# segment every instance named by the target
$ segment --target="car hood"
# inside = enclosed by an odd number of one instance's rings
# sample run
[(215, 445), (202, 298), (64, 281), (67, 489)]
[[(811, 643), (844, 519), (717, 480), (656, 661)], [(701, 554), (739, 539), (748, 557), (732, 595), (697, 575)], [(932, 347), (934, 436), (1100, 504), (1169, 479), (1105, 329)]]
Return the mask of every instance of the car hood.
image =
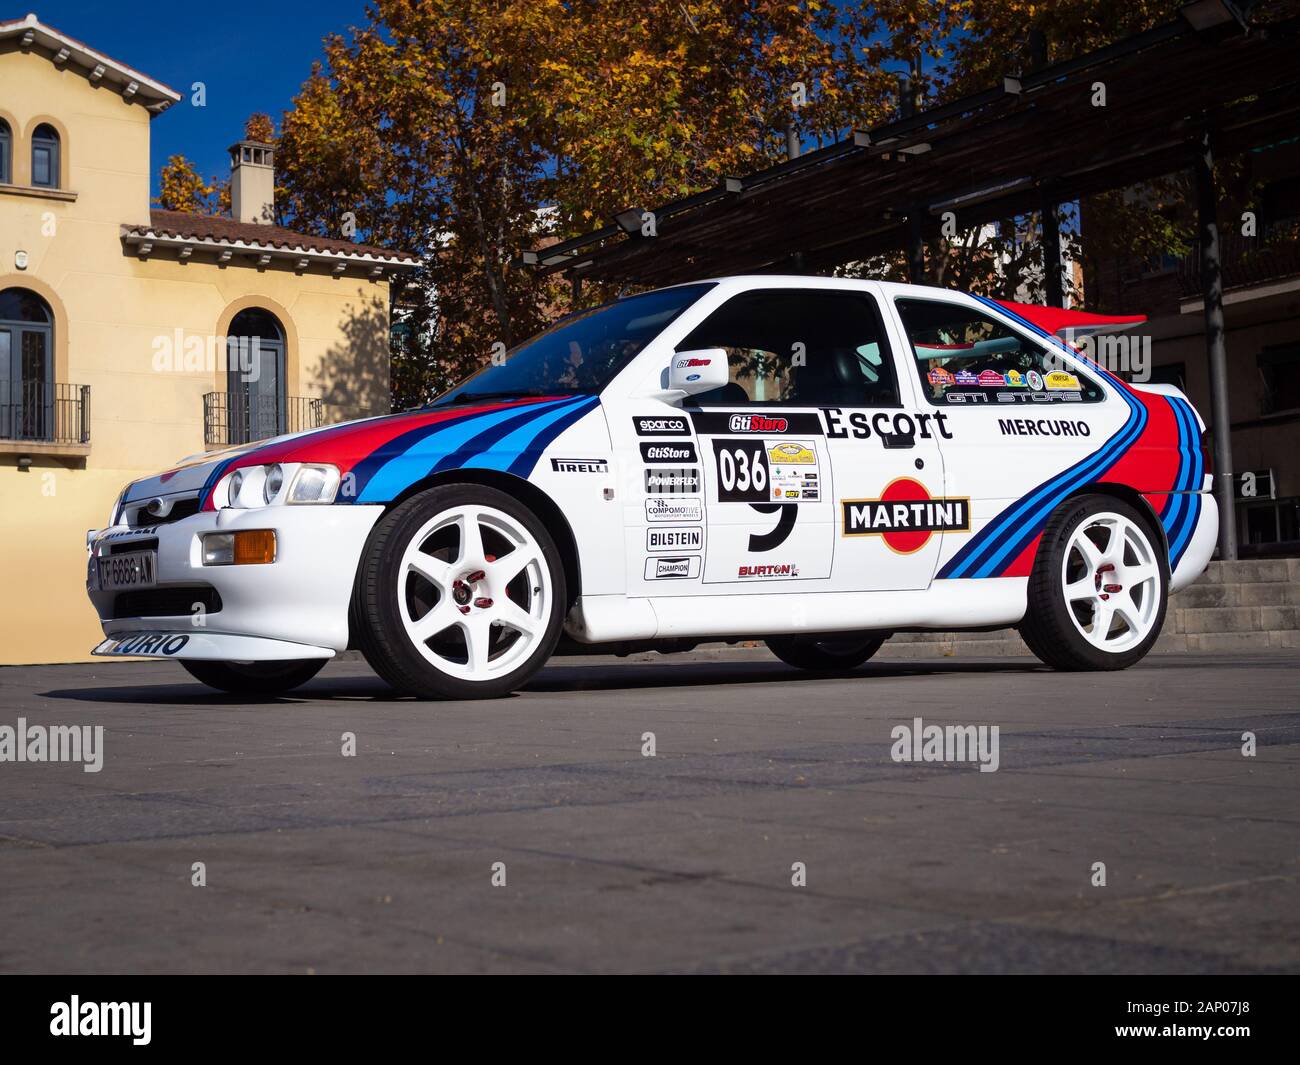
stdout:
[(211, 509), (211, 491), (220, 478), (238, 468), (273, 463), (316, 462), (336, 465), (345, 479), (338, 502), (386, 502), (416, 481), (441, 470), (468, 467), (499, 469), (526, 477), (542, 451), (558, 433), (595, 407), (599, 400), (590, 396), (562, 396), (428, 408), (332, 425), (187, 458), (168, 471), (130, 483), (123, 501), (200, 493), (205, 509)]

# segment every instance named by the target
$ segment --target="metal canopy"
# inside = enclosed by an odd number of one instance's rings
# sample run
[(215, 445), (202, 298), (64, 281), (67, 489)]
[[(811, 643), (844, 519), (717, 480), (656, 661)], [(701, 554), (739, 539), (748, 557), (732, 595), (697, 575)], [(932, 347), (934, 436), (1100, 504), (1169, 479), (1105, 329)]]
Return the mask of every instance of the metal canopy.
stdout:
[[(720, 275), (787, 269), (816, 272), (902, 247), (911, 217), (926, 237), (938, 235), (944, 211), (954, 211), (961, 230), (1188, 168), (1207, 128), (1220, 158), (1295, 135), (1300, 129), (1300, 18), (1245, 33), (1236, 23), (1201, 34), (1182, 19), (1065, 63), (1005, 81), (1003, 85), (853, 136), (787, 162), (655, 209), (657, 237), (630, 236), (619, 224), (525, 254), (517, 262), (545, 273), (567, 271), (570, 277), (661, 285)], [(1106, 106), (1093, 106), (1095, 85), (1104, 84)]]

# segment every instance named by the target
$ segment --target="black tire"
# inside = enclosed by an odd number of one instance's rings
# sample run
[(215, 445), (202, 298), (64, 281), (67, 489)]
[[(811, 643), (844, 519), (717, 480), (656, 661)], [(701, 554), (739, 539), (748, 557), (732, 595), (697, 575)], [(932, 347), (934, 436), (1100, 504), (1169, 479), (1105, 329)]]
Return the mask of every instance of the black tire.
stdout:
[[(502, 697), (526, 683), (549, 659), (559, 639), (568, 602), (564, 569), (555, 541), (535, 514), (515, 498), (490, 487), (463, 484), (434, 487), (404, 502), (383, 517), (373, 529), (359, 567), (353, 602), (354, 640), (369, 664), (382, 679), (399, 691), (428, 699), (477, 699)], [(471, 505), (486, 506), (506, 514), (523, 526), (536, 542), (549, 575), (552, 594), (541, 634), (527, 658), (507, 673), (484, 680), (460, 678), (439, 668), (418, 650), (403, 621), (397, 592), (402, 558), (409, 543), (427, 522), (448, 511)], [(492, 638), (500, 645), (510, 634), (497, 629)]]
[(788, 665), (814, 672), (840, 672), (854, 669), (870, 659), (889, 637), (877, 635), (847, 634), (843, 636), (814, 637), (776, 636), (767, 638), (765, 642), (773, 654)]
[[(1029, 649), (1045, 664), (1060, 671), (1109, 671), (1127, 668), (1143, 658), (1159, 637), (1167, 609), (1169, 590), (1169, 573), (1166, 543), (1149, 516), (1128, 503), (1114, 497), (1096, 494), (1067, 499), (1052, 515), (1044, 530), (1027, 589), (1027, 612), (1018, 629)], [(1120, 651), (1106, 651), (1094, 645), (1076, 628), (1064, 590), (1063, 571), (1067, 549), (1074, 532), (1090, 518), (1104, 512), (1121, 515), (1144, 530), (1158, 568), (1158, 600), (1154, 621), (1147, 635), (1137, 643)]]
[(183, 659), (179, 662), (193, 677), (209, 687), (230, 693), (244, 695), (277, 695), (298, 687), (314, 677), (326, 663), (327, 659), (311, 659), (245, 663)]

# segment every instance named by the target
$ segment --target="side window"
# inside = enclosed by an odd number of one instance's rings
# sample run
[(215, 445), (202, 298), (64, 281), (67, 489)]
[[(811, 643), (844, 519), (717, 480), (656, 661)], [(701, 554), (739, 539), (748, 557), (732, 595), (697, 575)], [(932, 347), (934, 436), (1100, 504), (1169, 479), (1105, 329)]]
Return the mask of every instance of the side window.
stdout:
[(902, 299), (895, 301), (921, 378), (922, 390), (932, 404), (939, 406), (1021, 403), (1096, 402), (1104, 399), (1104, 392), (1089, 378), (1067, 364), (1052, 347), (1029, 340), (992, 317), (967, 306), (934, 300)]
[(899, 406), (894, 366), (875, 300), (868, 293), (809, 289), (764, 289), (743, 293), (726, 302), (676, 347), (679, 352), (719, 346), (728, 352), (730, 383), (694, 398), (701, 407), (754, 404), (816, 406)]
[(12, 135), (9, 127), (5, 120), (0, 119), (0, 183), (12, 183), (11, 171)]

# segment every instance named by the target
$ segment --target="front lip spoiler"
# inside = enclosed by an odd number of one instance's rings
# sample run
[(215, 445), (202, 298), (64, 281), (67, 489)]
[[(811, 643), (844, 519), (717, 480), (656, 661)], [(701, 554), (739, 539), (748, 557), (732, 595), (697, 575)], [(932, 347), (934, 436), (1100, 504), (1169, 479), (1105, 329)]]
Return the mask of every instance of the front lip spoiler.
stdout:
[(246, 635), (156, 629), (135, 631), (106, 639), (93, 649), (92, 655), (104, 657), (137, 657), (218, 661), (284, 661), (308, 659), (327, 659), (335, 656), (335, 651), (327, 647)]

